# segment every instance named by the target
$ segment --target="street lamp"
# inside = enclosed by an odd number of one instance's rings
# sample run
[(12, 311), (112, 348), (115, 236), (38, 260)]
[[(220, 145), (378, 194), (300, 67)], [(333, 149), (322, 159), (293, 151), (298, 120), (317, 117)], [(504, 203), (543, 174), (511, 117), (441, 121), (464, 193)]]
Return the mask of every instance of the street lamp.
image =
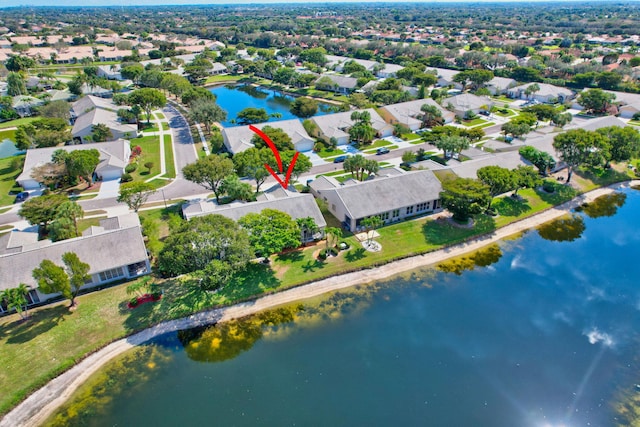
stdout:
[(164, 191), (163, 187), (161, 190), (163, 198), (165, 209), (167, 209), (167, 204), (164, 192)]

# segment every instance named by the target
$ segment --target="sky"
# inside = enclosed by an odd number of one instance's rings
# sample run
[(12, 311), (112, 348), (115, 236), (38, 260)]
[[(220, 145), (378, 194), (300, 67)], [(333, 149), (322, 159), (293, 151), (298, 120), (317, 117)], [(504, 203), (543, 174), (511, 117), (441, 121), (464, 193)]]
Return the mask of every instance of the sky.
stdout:
[[(25, 6), (124, 6), (147, 5), (187, 5), (220, 4), (253, 4), (286, 3), (294, 3), (281, 0), (263, 0), (259, 1), (241, 0), (223, 0), (219, 1), (211, 0), (0, 0), (0, 8), (4, 7)], [(419, 3), (445, 3), (450, 2), (473, 3), (515, 2), (515, 3), (548, 1), (550, 0), (415, 0), (413, 1), (409, 0), (406, 2)], [(326, 0), (322, 1), (314, 0), (295, 0), (295, 3), (357, 3), (364, 0)], [(390, 2), (389, 0), (367, 0), (366, 3), (371, 3)], [(584, 0), (561, 0), (568, 1), (578, 2)]]

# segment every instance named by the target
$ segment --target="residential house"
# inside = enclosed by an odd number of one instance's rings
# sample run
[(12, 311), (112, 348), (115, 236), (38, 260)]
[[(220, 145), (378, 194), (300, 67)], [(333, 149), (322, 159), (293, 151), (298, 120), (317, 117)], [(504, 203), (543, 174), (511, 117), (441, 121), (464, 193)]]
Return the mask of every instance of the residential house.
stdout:
[(219, 205), (212, 199), (203, 200), (199, 199), (188, 202), (182, 206), (183, 217), (188, 220), (192, 218), (205, 215), (216, 214), (222, 215), (235, 221), (250, 213), (259, 213), (266, 209), (275, 209), (289, 214), (294, 220), (302, 218), (311, 217), (320, 230), (315, 233), (303, 232), (302, 241), (307, 242), (319, 239), (323, 236), (326, 222), (313, 196), (296, 192), (292, 185), (287, 191), (278, 184), (261, 194), (255, 202), (236, 202), (229, 204)]
[(122, 61), (124, 58), (132, 55), (132, 50), (124, 50), (114, 49), (112, 50), (105, 50), (98, 52), (97, 56), (99, 61), (103, 62), (108, 61)]
[(403, 66), (396, 64), (385, 63), (383, 68), (380, 69), (375, 73), (376, 77), (380, 78), (384, 78), (395, 77), (397, 72), (405, 68)]
[(120, 64), (114, 64), (112, 65), (101, 65), (97, 67), (97, 76), (100, 77), (105, 78), (109, 80), (117, 80), (119, 81), (124, 79), (121, 74), (121, 68)]
[(32, 177), (34, 169), (47, 163), (50, 163), (53, 153), (57, 150), (63, 150), (67, 152), (78, 150), (97, 149), (100, 155), (98, 165), (94, 172), (97, 178), (101, 180), (108, 180), (119, 179), (124, 172), (125, 167), (128, 163), (131, 152), (129, 141), (121, 139), (112, 141), (82, 145), (67, 145), (60, 147), (52, 147), (29, 149), (27, 150), (22, 173), (15, 179), (24, 190), (31, 190), (40, 188), (40, 183)]
[(393, 125), (398, 123), (407, 126), (411, 131), (415, 131), (421, 128), (423, 123), (421, 117), (423, 114), (421, 110), (422, 106), (426, 104), (434, 106), (440, 110), (445, 123), (449, 123), (454, 120), (455, 114), (447, 110), (431, 99), (427, 98), (395, 104), (388, 105), (379, 109), (380, 113), (388, 123)]
[[(311, 120), (317, 124), (317, 134), (315, 136), (323, 139), (328, 142), (333, 138), (337, 139), (337, 145), (344, 145), (350, 143), (349, 133), (349, 129), (356, 123), (350, 118), (354, 111), (343, 112), (313, 117)], [(358, 110), (360, 111), (367, 111), (371, 117), (371, 123), (377, 137), (381, 138), (393, 135), (393, 126), (387, 123), (374, 109)]]
[(72, 104), (70, 112), (71, 120), (71, 124), (73, 124), (77, 118), (97, 108), (115, 112), (120, 108), (110, 100), (90, 95), (88, 95), (81, 98)]
[(442, 104), (445, 108), (454, 112), (456, 116), (462, 119), (467, 118), (470, 113), (477, 114), (490, 111), (490, 110), (494, 103), (490, 98), (477, 96), (469, 93), (464, 93), (443, 99)]
[(137, 125), (133, 124), (122, 123), (119, 119), (116, 112), (100, 108), (96, 108), (76, 118), (71, 132), (73, 137), (83, 143), (93, 142), (87, 138), (93, 133), (93, 126), (100, 124), (104, 125), (111, 131), (112, 139), (117, 139), (122, 138), (129, 139), (137, 137), (138, 133)]
[(417, 216), (429, 214), (441, 210), (440, 200), (441, 184), (432, 171), (428, 170), (405, 172), (400, 169), (383, 169), (373, 178), (362, 182), (351, 180), (341, 183), (332, 177), (320, 176), (309, 184), (311, 191), (316, 197), (325, 201), (329, 210), (341, 223), (344, 228), (353, 232), (362, 229), (361, 220), (373, 216), (379, 216), (386, 224)]
[[(328, 90), (333, 91), (337, 93), (348, 94), (355, 90), (357, 86), (357, 78), (350, 77), (334, 74), (322, 74), (316, 82), (316, 88), (322, 90)], [(333, 84), (327, 85), (318, 84), (319, 79), (328, 78)]]
[(211, 75), (215, 75), (226, 74), (228, 71), (227, 66), (223, 64), (218, 62), (214, 62), (213, 65), (212, 70), (211, 68), (210, 73)]
[(437, 86), (442, 87), (448, 87), (450, 86), (461, 91), (463, 88), (462, 84), (458, 83), (453, 80), (454, 76), (458, 74), (460, 71), (450, 69), (440, 68), (427, 67), (426, 72), (436, 73), (437, 79)]
[(44, 105), (44, 101), (40, 99), (31, 96), (25, 95), (19, 95), (13, 97), (12, 103), (12, 107), (20, 117), (32, 116), (34, 109), (43, 105)]
[(63, 266), (62, 257), (64, 253), (71, 252), (76, 253), (80, 260), (90, 265), (88, 273), (91, 277), (81, 289), (86, 289), (120, 280), (133, 278), (150, 273), (150, 265), (137, 214), (128, 214), (119, 217), (111, 218), (100, 221), (100, 226), (90, 228), (80, 237), (54, 242), (47, 240), (38, 241), (38, 232), (13, 231), (0, 236), (0, 291), (14, 287), (21, 283), (26, 284), (29, 289), (28, 301), (29, 305), (44, 302), (60, 295), (42, 293), (31, 272), (45, 259), (50, 260), (59, 266)]
[[(506, 95), (512, 98), (534, 100), (543, 103), (563, 103), (571, 100), (575, 97), (575, 93), (569, 89), (543, 83), (529, 83), (509, 88)], [(526, 94), (527, 88), (534, 84), (538, 84), (539, 90), (534, 92), (529, 95)]]
[(511, 78), (495, 77), (487, 83), (486, 87), (491, 93), (491, 94), (496, 96), (506, 94), (508, 90), (513, 87), (517, 86), (516, 80)]
[[(261, 130), (266, 126), (282, 129), (291, 139), (297, 152), (312, 151), (315, 140), (306, 132), (299, 119), (286, 120), (262, 123), (253, 125)], [(234, 154), (243, 151), (254, 146), (251, 140), (256, 134), (250, 130), (248, 125), (246, 126), (227, 127), (222, 130), (223, 141), (228, 151)]]

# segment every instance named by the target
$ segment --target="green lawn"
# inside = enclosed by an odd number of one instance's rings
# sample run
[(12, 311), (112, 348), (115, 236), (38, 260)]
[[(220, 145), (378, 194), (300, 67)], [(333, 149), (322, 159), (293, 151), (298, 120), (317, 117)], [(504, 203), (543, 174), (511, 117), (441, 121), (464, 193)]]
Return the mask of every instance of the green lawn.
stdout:
[(142, 129), (143, 134), (144, 133), (159, 132), (158, 126), (154, 123), (152, 122), (147, 125), (145, 122)]
[(25, 118), (21, 118), (4, 122), (0, 123), (0, 129), (4, 129), (12, 127), (16, 127), (20, 125), (29, 123), (35, 120), (39, 119), (39, 117), (23, 117)]
[(165, 132), (166, 131), (170, 130), (170, 127), (168, 123), (166, 122), (161, 122), (162, 128)]
[(326, 159), (331, 157), (335, 157), (340, 155), (344, 155), (347, 154), (343, 151), (339, 149), (332, 150), (325, 148), (324, 148), (320, 151), (315, 153), (322, 157), (320, 158)]
[(497, 110), (492, 113), (502, 117), (509, 117), (517, 115), (517, 113), (512, 110), (508, 109), (507, 108), (507, 113), (502, 113), (502, 112)]
[(144, 164), (150, 161), (154, 163), (152, 173), (159, 170), (160, 160), (159, 136), (146, 136), (138, 138), (132, 139), (131, 144), (132, 148), (139, 145), (142, 149), (142, 153), (137, 160), (138, 167), (131, 175), (135, 181), (139, 180), (143, 181), (149, 178), (150, 174)]
[(487, 121), (481, 118), (476, 118), (472, 120), (462, 120), (461, 124), (464, 126), (468, 127), (480, 125), (486, 123), (487, 123)]
[(172, 139), (170, 135), (164, 135), (164, 145), (165, 157), (166, 171), (165, 176), (169, 178), (175, 178), (176, 176)]
[(14, 141), (15, 141), (15, 134), (16, 130), (2, 130), (4, 131), (0, 131), (0, 141), (7, 139)]
[(15, 180), (21, 172), (21, 167), (14, 169), (12, 164), (17, 160), (20, 161), (25, 158), (25, 155), (21, 155), (2, 159), (0, 159), (0, 206), (5, 206), (13, 204), (15, 199), (15, 195), (10, 195), (9, 193), (14, 186), (16, 185)]
[(417, 134), (413, 133), (407, 133), (401, 135), (401, 139), (402, 139), (405, 141), (411, 141), (417, 139), (421, 139), (421, 136)]
[(488, 122), (478, 126), (473, 127), (476, 129), (480, 129), (488, 127), (495, 125), (495, 123), (493, 122)]
[(217, 76), (212, 76), (208, 77), (205, 81), (205, 84), (219, 83), (224, 82), (235, 82), (244, 78), (246, 76), (238, 75), (215, 75)]
[(156, 112), (155, 114), (158, 119), (162, 120), (166, 119), (165, 115), (164, 114), (160, 112)]
[(389, 141), (382, 139), (378, 139), (374, 141), (371, 145), (363, 147), (363, 148), (367, 149), (374, 148), (387, 147), (393, 145), (393, 143)]

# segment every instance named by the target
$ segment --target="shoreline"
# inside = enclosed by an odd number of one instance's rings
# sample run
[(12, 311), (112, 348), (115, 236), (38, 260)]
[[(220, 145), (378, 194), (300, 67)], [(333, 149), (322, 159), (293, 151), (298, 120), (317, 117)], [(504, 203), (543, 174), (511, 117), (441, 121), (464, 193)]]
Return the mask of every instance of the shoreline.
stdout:
[(471, 252), (515, 234), (526, 231), (563, 216), (582, 204), (591, 202), (601, 196), (640, 184), (640, 180), (632, 180), (592, 190), (560, 205), (507, 225), (494, 231), (492, 234), (474, 238), (461, 243), (424, 254), (402, 259), (377, 267), (334, 276), (314, 282), (260, 297), (254, 300), (198, 313), (179, 319), (164, 322), (113, 342), (83, 359), (77, 364), (49, 382), (29, 396), (15, 407), (0, 420), (0, 427), (9, 426), (39, 426), (50, 416), (94, 373), (116, 356), (136, 346), (144, 343), (162, 334), (245, 317), (278, 306), (319, 296), (323, 294), (354, 286), (387, 279), (414, 269), (437, 264), (451, 258)]

